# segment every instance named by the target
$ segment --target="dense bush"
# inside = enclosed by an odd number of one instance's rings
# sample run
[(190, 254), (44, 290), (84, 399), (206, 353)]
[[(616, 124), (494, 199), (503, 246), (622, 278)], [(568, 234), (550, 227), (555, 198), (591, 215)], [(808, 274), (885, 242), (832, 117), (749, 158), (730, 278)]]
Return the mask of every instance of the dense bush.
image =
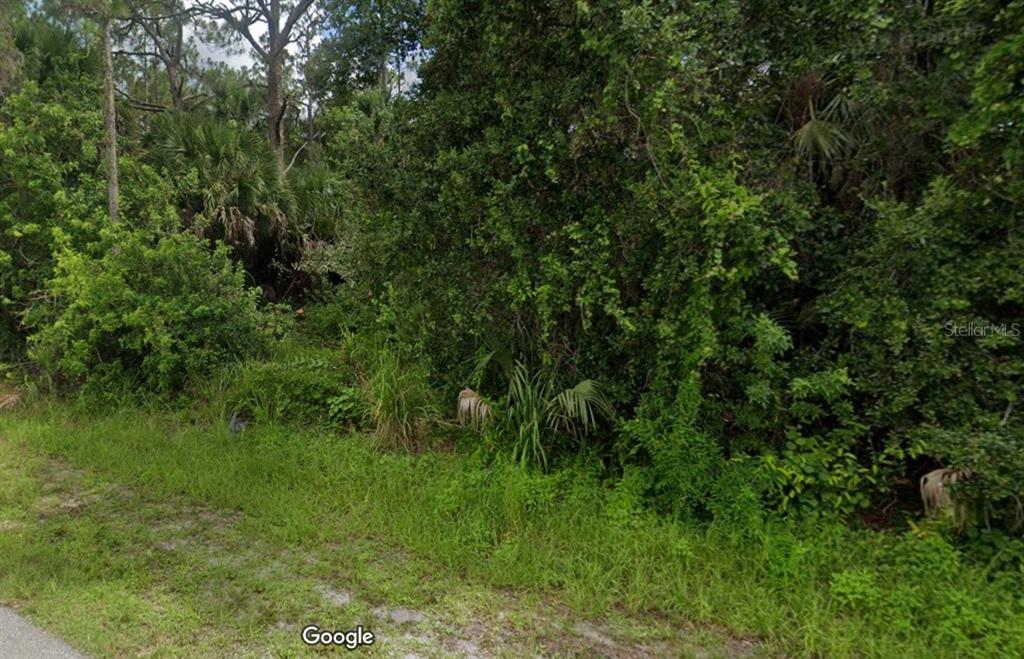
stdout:
[(994, 524), (1004, 525), (1014, 531), (1019, 531), (1024, 524), (1024, 484), (1021, 480), (1021, 475), (1024, 471), (1024, 433), (1019, 429), (1008, 430), (1000, 428), (985, 432), (961, 433), (931, 429), (923, 432), (929, 445), (949, 463), (972, 472), (972, 478), (957, 486), (955, 494), (972, 504), (975, 521), (987, 526)]
[(383, 108), (357, 103), (332, 111), (327, 158), (358, 185), (341, 234), (352, 299), (373, 299), (401, 344), (428, 355), (446, 392), (467, 385), (475, 357), (493, 334), (523, 361), (542, 364), (566, 379), (601, 379), (628, 423), (600, 446), (607, 461), (648, 466), (650, 494), (667, 508), (706, 513), (706, 488), (725, 475), (734, 456), (750, 456), (764, 500), (785, 510), (849, 514), (883, 495), (907, 467), (945, 459), (949, 452), (922, 439), (921, 429), (934, 425), (969, 434), (991, 428), (1024, 385), (1020, 335), (953, 336), (947, 327), (1012, 324), (1022, 313), (1019, 167), (1021, 147), (1013, 56), (1019, 49), (1020, 3), (841, 3), (679, 4), (601, 1), (540, 6), (531, 2), (434, 2), (423, 40), (432, 53), (421, 69), (419, 93)]
[(355, 385), (353, 369), (338, 349), (294, 347), (284, 343), (277, 343), (272, 346), (273, 357), (228, 366), (209, 382), (200, 384), (197, 393), (218, 407), (217, 417), (227, 419), (234, 413), (259, 423), (286, 422), (298, 425), (342, 427), (362, 423), (365, 405), (361, 392)]
[(179, 390), (190, 378), (207, 376), (217, 365), (252, 354), (266, 345), (268, 334), (256, 305), (257, 291), (245, 289), (241, 271), (231, 261), (224, 246), (211, 250), (205, 242), (188, 235), (177, 234), (154, 238), (142, 233), (122, 233), (117, 236), (117, 246), (98, 259), (69, 249), (59, 254), (54, 276), (47, 284), (47, 296), (29, 314), (38, 331), (30, 337), (30, 355), (52, 375), (101, 387), (136, 383), (159, 393)]
[[(111, 238), (101, 233), (109, 224), (106, 208), (105, 183), (97, 173), (102, 117), (98, 107), (88, 101), (99, 89), (94, 80), (78, 77), (56, 81), (45, 77), (40, 81), (29, 79), (0, 106), (0, 350), (8, 360), (23, 360), (25, 331), (21, 316), (52, 274), (57, 251), (68, 246), (96, 256), (111, 245)], [(177, 214), (171, 203), (171, 187), (146, 165), (125, 157), (120, 164), (125, 192), (121, 198), (128, 225), (153, 229), (176, 227)], [(86, 66), (91, 57), (72, 40), (65, 44), (59, 31), (48, 36), (64, 46), (49, 56), (65, 67)], [(48, 41), (51, 50), (58, 47)]]
[[(117, 109), (124, 225), (192, 230), (227, 243), (268, 300), (301, 299), (303, 336), (331, 346), (343, 335), (387, 337), (385, 343), (353, 357), (351, 377), (336, 379), (331, 366), (273, 361), (251, 368), (233, 403), (271, 418), (352, 420), (362, 414), (391, 444), (417, 444), (438, 407), (450, 410), (458, 391), (469, 385), (505, 407), (493, 441), (525, 462), (547, 464), (591, 451), (662, 511), (702, 518), (755, 519), (761, 504), (805, 516), (853, 514), (941, 463), (972, 468), (978, 476), (970, 486), (990, 522), (1015, 526), (1021, 516), (1007, 465), (1018, 463), (1024, 362), (1021, 218), (1024, 151), (1018, 69), (1024, 13), (1020, 2), (884, 3), (857, 1), (639, 3), (621, 0), (556, 3), (439, 0), (393, 15), (396, 28), (363, 34), (359, 15), (375, 3), (325, 6), (328, 24), (355, 32), (328, 34), (286, 96), (307, 102), (300, 138), (295, 111), (280, 116), (284, 145), (263, 133), (260, 90), (235, 72), (206, 70), (185, 82), (198, 92), (169, 112), (131, 95), (154, 87), (151, 73), (120, 61)], [(256, 316), (236, 284), (211, 313), (210, 327), (245, 325), (239, 332), (167, 330), (188, 313), (160, 302), (128, 318), (129, 292), (102, 291), (92, 272), (122, 269), (140, 245), (111, 230), (105, 204), (100, 64), (87, 36), (40, 11), (9, 20), (18, 53), (8, 53), (0, 125), (0, 280), (3, 348), (19, 358), (26, 333), (23, 311), (47, 289), (55, 299), (35, 305), (33, 354), (48, 369), (76, 379), (120, 377), (165, 391), (248, 344)], [(586, 381), (600, 382), (617, 417), (582, 434), (549, 419), (553, 393)], [(533, 370), (513, 392), (497, 377), (474, 381), (474, 363), (495, 344)], [(384, 63), (416, 52), (423, 56), (415, 87), (402, 89)], [(123, 309), (117, 323), (75, 306), (69, 297), (89, 295)], [(331, 59), (354, 50), (375, 55), (354, 69)], [(123, 275), (140, 299), (168, 298)], [(200, 255), (195, 274), (219, 269), (223, 262)], [(735, 508), (721, 493), (744, 484)], [(959, 449), (948, 438), (972, 438)]]

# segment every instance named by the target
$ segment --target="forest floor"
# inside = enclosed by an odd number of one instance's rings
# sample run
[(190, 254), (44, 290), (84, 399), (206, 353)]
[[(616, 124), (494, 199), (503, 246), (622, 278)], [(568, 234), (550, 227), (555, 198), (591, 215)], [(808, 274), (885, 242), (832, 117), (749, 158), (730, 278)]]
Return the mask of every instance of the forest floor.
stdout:
[(376, 635), (375, 642), (360, 651), (382, 656), (578, 656), (582, 657), (717, 656), (758, 656), (767, 652), (757, 641), (737, 638), (715, 627), (672, 625), (661, 616), (609, 615), (590, 620), (573, 612), (555, 596), (484, 587), (392, 547), (360, 537), (335, 537), (331, 541), (287, 542), (268, 536), (242, 512), (119, 482), (104, 474), (6, 436), (0, 438), (0, 601), (89, 656), (302, 656), (326, 651), (303, 644), (300, 630), (309, 624), (340, 632), (362, 626)]

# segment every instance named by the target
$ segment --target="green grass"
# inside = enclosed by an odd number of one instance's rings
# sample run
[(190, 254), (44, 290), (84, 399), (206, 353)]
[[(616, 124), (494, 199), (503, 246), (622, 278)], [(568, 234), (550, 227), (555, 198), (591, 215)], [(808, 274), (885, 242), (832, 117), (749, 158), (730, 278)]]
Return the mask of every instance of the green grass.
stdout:
[[(101, 654), (134, 653), (133, 632), (176, 654), (201, 653), (188, 638), (198, 632), (208, 650), (259, 648), (280, 654), (296, 652), (293, 633), (274, 633), (275, 622), (285, 626), (324, 612), (318, 587), (341, 580), (368, 606), (384, 603), (436, 610), (443, 619), (460, 610), (468, 624), (500, 600), (520, 617), (515, 638), (534, 651), (572, 655), (571, 641), (546, 646), (540, 620), (602, 620), (630, 643), (666, 642), (679, 652), (698, 646), (733, 648), (740, 639), (755, 642), (759, 652), (812, 656), (1014, 656), (1024, 649), (1021, 575), (996, 578), (967, 564), (942, 537), (856, 532), (834, 525), (796, 530), (773, 523), (749, 530), (683, 525), (644, 513), (626, 492), (607, 490), (584, 466), (544, 475), (463, 452), (379, 453), (366, 439), (263, 424), (231, 437), (224, 428), (183, 423), (178, 416), (127, 410), (104, 416), (77, 416), (62, 406), (46, 405), (0, 419), (4, 469), (0, 495), (0, 522), (13, 530), (0, 534), (0, 599), (15, 602), (86, 650)], [(83, 471), (82, 482), (69, 489), (98, 495), (76, 515), (40, 513), (47, 484), (59, 479), (45, 456), (54, 456)], [(183, 540), (159, 536), (185, 521), (175, 509), (208, 510), (209, 525), (187, 533), (191, 557), (158, 549)], [(353, 623), (369, 609), (345, 610), (344, 621)], [(136, 495), (114, 498), (122, 484)]]

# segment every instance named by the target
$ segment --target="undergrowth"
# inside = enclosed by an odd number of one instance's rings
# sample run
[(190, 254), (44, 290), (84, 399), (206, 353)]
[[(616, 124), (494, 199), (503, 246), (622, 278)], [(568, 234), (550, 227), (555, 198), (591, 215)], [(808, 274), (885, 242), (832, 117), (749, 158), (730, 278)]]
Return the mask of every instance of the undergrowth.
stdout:
[(12, 441), (65, 458), (117, 480), (171, 496), (183, 495), (202, 503), (243, 512), (251, 531), (283, 542), (299, 544), (327, 543), (344, 536), (385, 542), (432, 561), (440, 569), (491, 586), (556, 594), (575, 610), (592, 616), (616, 611), (660, 613), (684, 623), (721, 625), (738, 635), (753, 636), (788, 653), (805, 656), (1019, 656), (1024, 650), (1024, 608), (1020, 602), (1021, 574), (991, 573), (966, 561), (957, 548), (936, 533), (882, 533), (823, 523), (801, 526), (762, 521), (743, 530), (730, 524), (688, 525), (649, 513), (628, 477), (612, 488), (602, 483), (597, 465), (582, 460), (548, 475), (536, 472), (469, 446), (458, 452), (382, 453), (361, 435), (299, 429), (274, 423), (256, 424), (233, 436), (222, 422), (196, 422), (179, 414), (131, 409), (87, 418), (63, 406), (45, 403), (0, 420), (0, 431)]

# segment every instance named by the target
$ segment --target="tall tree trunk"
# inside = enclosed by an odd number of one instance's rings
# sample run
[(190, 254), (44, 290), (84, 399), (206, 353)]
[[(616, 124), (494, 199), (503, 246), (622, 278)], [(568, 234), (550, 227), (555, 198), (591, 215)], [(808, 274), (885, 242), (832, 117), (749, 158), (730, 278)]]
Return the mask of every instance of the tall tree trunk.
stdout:
[(379, 83), (381, 93), (385, 101), (390, 100), (390, 90), (388, 82), (388, 54), (385, 50), (380, 64)]
[(278, 164), (283, 168), (284, 122), (284, 99), (282, 82), (283, 64), (288, 34), (281, 36), (281, 9), (280, 0), (270, 0), (267, 24), (268, 35), (266, 54), (267, 84), (267, 128), (269, 141), (277, 156)]
[(402, 90), (402, 83), (404, 63), (400, 52), (396, 52), (396, 98), (401, 98)]
[(166, 66), (169, 83), (172, 106), (176, 112), (181, 112), (184, 108), (183, 90), (184, 82), (182, 74), (178, 65), (168, 60)]
[(312, 143), (314, 138), (314, 102), (312, 96), (307, 96), (306, 110), (307, 112), (306, 120), (307, 124), (307, 134), (306, 141)]
[(267, 64), (267, 131), (270, 144), (281, 160), (284, 141), (284, 102), (281, 71), (282, 65), (280, 57), (270, 52)]
[(108, 174), (108, 205), (109, 213), (112, 223), (117, 224), (119, 220), (119, 192), (118, 169), (116, 114), (114, 94), (114, 87), (110, 19), (105, 19), (103, 24), (102, 45), (103, 50), (104, 104), (106, 155)]

